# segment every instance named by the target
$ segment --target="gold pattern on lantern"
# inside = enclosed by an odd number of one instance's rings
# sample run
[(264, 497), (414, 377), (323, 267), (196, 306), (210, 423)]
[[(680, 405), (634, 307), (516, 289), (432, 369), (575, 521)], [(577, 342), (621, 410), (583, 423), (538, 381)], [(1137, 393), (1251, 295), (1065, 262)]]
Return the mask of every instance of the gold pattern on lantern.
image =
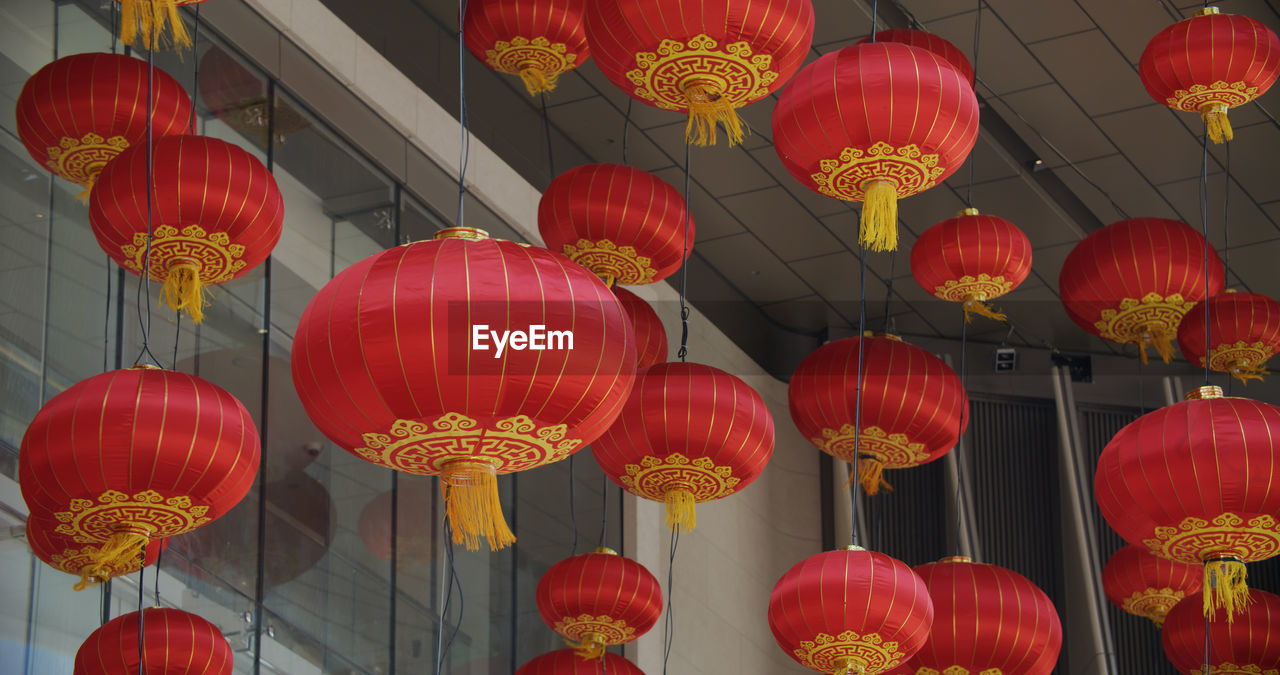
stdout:
[(552, 43), (548, 38), (541, 36), (530, 39), (522, 36), (515, 36), (510, 41), (496, 40), (492, 49), (485, 50), (486, 63), (495, 70), (510, 74), (519, 74), (523, 69), (536, 68), (544, 73), (554, 75), (570, 70), (576, 66), (577, 54), (569, 53), (567, 46), (560, 42)]
[(1214, 517), (1212, 521), (1196, 517), (1186, 517), (1177, 527), (1156, 527), (1153, 538), (1145, 539), (1144, 544), (1157, 556), (1186, 563), (1199, 564), (1209, 557), (1231, 557), (1247, 563), (1263, 560), (1280, 554), (1280, 525), (1273, 516), (1262, 515), (1247, 519), (1233, 513), (1227, 512)]
[(1184, 299), (1182, 295), (1177, 293), (1164, 297), (1152, 291), (1141, 299), (1124, 298), (1120, 301), (1118, 309), (1104, 309), (1094, 325), (1102, 338), (1119, 343), (1139, 343), (1144, 332), (1160, 332), (1167, 335), (1175, 335), (1183, 317), (1196, 303)]
[(1186, 596), (1186, 591), (1167, 588), (1148, 588), (1134, 593), (1122, 601), (1121, 606), (1124, 611), (1130, 614), (1147, 617), (1159, 626), (1163, 625), (1166, 615), (1176, 604)]
[(718, 41), (705, 34), (699, 34), (684, 42), (672, 39), (663, 39), (655, 52), (636, 53), (636, 68), (627, 72), (626, 77), (635, 86), (634, 95), (660, 108), (675, 111), (687, 111), (690, 101), (686, 89), (695, 83), (729, 101), (736, 108), (768, 95), (770, 86), (780, 75), (772, 69), (772, 56), (765, 54), (754, 54), (748, 42), (742, 41), (720, 46)]
[(1210, 104), (1225, 104), (1228, 108), (1240, 106), (1256, 98), (1258, 94), (1258, 86), (1250, 86), (1244, 81), (1230, 83), (1220, 80), (1208, 85), (1196, 84), (1186, 89), (1177, 90), (1165, 100), (1168, 107), (1190, 112), (1201, 112), (1203, 107)]
[[(865, 426), (858, 440), (858, 453), (864, 457), (873, 457), (881, 462), (885, 468), (896, 469), (913, 467), (928, 461), (930, 456), (923, 443), (911, 441), (905, 433), (889, 433), (877, 426)], [(855, 461), (854, 451), (855, 427), (851, 424), (844, 424), (838, 430), (827, 428), (821, 429), (822, 438), (814, 438), (810, 441), (830, 455), (845, 461)]]
[(655, 501), (665, 501), (668, 490), (677, 487), (693, 495), (696, 502), (703, 502), (726, 496), (734, 492), (741, 479), (733, 476), (731, 466), (717, 466), (709, 457), (691, 459), (680, 453), (673, 453), (663, 458), (644, 456), (638, 464), (625, 464), (625, 474), (619, 479), (629, 491)]
[(596, 616), (584, 613), (576, 617), (564, 617), (556, 621), (553, 630), (557, 633), (577, 642), (583, 642), (587, 641), (588, 636), (597, 637), (603, 642), (610, 645), (621, 644), (632, 641), (637, 637), (635, 628), (627, 625), (624, 619), (615, 619), (606, 615)]
[(68, 510), (53, 514), (58, 522), (55, 532), (73, 537), (76, 542), (88, 544), (105, 542), (118, 532), (121, 525), (148, 530), (150, 538), (163, 538), (178, 535), (194, 529), (210, 521), (207, 505), (194, 505), (192, 499), (185, 495), (166, 497), (151, 489), (131, 495), (115, 490), (106, 490), (95, 499), (72, 499)]
[[(179, 262), (192, 264), (197, 267), (200, 280), (205, 284), (219, 284), (233, 279), (247, 265), (241, 258), (246, 250), (244, 245), (231, 243), (228, 233), (222, 232), (209, 233), (199, 225), (191, 224), (180, 231), (175, 226), (161, 225), (154, 229), (150, 248), (151, 260), (149, 270), (152, 281), (164, 281), (169, 275), (170, 266)], [(123, 265), (135, 273), (142, 274), (147, 247), (147, 232), (138, 232), (133, 235), (132, 243), (121, 246), (121, 251), (125, 259)]]
[(47, 166), (54, 174), (80, 185), (91, 186), (105, 165), (130, 146), (128, 142), (123, 136), (118, 135), (107, 138), (91, 132), (78, 139), (70, 137), (61, 137), (58, 146), (47, 148)]
[[(1210, 351), (1209, 366), (1213, 371), (1229, 373), (1245, 382), (1250, 379), (1262, 379), (1262, 375), (1268, 374), (1264, 364), (1275, 354), (1274, 347), (1262, 341), (1253, 342), (1237, 341), (1236, 343), (1217, 345)], [(1201, 357), (1198, 362), (1202, 367), (1205, 363), (1205, 358)]]
[(397, 419), (385, 433), (365, 433), (362, 438), (364, 445), (353, 449), (354, 453), (370, 462), (408, 473), (422, 475), (438, 475), (447, 463), (469, 459), (491, 462), (499, 474), (531, 469), (568, 457), (581, 443), (581, 439), (568, 438), (568, 428), (565, 424), (543, 425), (523, 414), (498, 420), (490, 426), (482, 427), (476, 419), (457, 413), (447, 413), (429, 421)]
[(895, 147), (884, 141), (879, 141), (866, 148), (845, 147), (836, 158), (820, 160), (819, 171), (810, 175), (819, 192), (831, 197), (848, 201), (863, 201), (869, 184), (875, 181), (886, 181), (893, 185), (899, 198), (908, 197), (933, 187), (945, 171), (945, 167), (939, 166), (939, 155), (926, 153), (916, 144)]
[(947, 668), (941, 671), (926, 667), (920, 667), (917, 671), (917, 675), (1003, 675), (1003, 671), (998, 668), (987, 669), (980, 671), (971, 671), (959, 665), (955, 665)]
[(802, 641), (793, 653), (799, 662), (809, 668), (824, 673), (841, 672), (872, 673), (884, 672), (898, 665), (907, 655), (900, 650), (898, 642), (887, 642), (877, 633), (860, 635), (851, 629), (836, 636), (821, 632), (811, 640)]
[(935, 287), (934, 293), (935, 297), (952, 302), (964, 302), (970, 299), (982, 301), (993, 299), (1001, 296), (1011, 291), (1014, 285), (1002, 275), (993, 276), (982, 272), (978, 275), (964, 275), (957, 279), (949, 279), (942, 285)]
[[(1212, 675), (1280, 675), (1280, 671), (1273, 669), (1262, 670), (1260, 666), (1250, 664), (1248, 665), (1238, 665), (1230, 663), (1224, 663), (1215, 665), (1211, 668)], [(1202, 675), (1203, 671), (1198, 668), (1191, 670), (1191, 675)]]
[(580, 239), (574, 244), (563, 244), (563, 253), (573, 261), (602, 277), (612, 278), (617, 285), (639, 285), (653, 283), (657, 272), (650, 258), (639, 255), (633, 246), (620, 246), (608, 239), (593, 241), (586, 239)]

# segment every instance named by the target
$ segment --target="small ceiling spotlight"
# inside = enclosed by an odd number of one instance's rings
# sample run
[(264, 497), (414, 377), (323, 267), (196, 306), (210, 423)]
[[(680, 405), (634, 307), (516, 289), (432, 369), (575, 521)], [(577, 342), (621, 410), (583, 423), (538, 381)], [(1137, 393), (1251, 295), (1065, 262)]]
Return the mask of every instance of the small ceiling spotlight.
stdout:
[(1041, 159), (1037, 158), (1027, 162), (1027, 167), (1032, 173), (1046, 170), (1050, 167)]

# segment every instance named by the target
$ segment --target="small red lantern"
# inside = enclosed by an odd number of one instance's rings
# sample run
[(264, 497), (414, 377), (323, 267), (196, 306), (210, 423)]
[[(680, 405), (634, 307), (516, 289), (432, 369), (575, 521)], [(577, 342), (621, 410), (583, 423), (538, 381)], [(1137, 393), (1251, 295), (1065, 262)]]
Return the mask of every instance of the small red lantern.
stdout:
[(36, 517), (29, 517), (26, 523), (25, 536), (34, 556), (51, 567), (81, 578), (74, 588), (78, 591), (93, 585), (103, 583), (114, 577), (130, 574), (155, 563), (168, 540), (162, 540), (146, 547), (144, 560), (121, 561), (114, 565), (99, 565), (93, 559), (98, 547), (77, 542), (74, 537), (56, 532), (57, 520), (49, 521)]
[(1200, 566), (1158, 557), (1141, 544), (1129, 544), (1111, 556), (1102, 572), (1103, 588), (1110, 602), (1127, 613), (1150, 619), (1158, 628), (1162, 626), (1169, 611), (1185, 597), (1201, 592), (1203, 571)]
[(516, 670), (516, 675), (606, 675), (644, 675), (642, 670), (623, 657), (606, 651), (602, 659), (582, 657), (570, 649), (563, 649), (534, 658)]
[(115, 569), (138, 561), (143, 545), (193, 530), (221, 516), (237, 504), (249, 490), (258, 471), (260, 452), (258, 431), (244, 406), (221, 388), (192, 375), (146, 367), (106, 372), (79, 382), (53, 398), (41, 408), (24, 434), (19, 455), (19, 474), (23, 496), (34, 515), (57, 520), (56, 532), (99, 547), (91, 556), (97, 566)]
[[(253, 140), (263, 149), (270, 147), (273, 142), (282, 146), (287, 135), (309, 127), (310, 121), (284, 100), (270, 98), (266, 78), (252, 72), (225, 50), (215, 45), (205, 52), (200, 62), (198, 88), (202, 101), (218, 119), (236, 131)], [(274, 132), (274, 138), (268, 138), (268, 130)]]
[(976, 563), (965, 557), (954, 557), (914, 568), (928, 589), (933, 602), (935, 620), (929, 638), (913, 660), (921, 673), (1050, 673), (1034, 670), (1038, 663), (1057, 663), (1062, 643), (1062, 629), (1056, 608), (1045, 593), (1022, 575), (999, 566)]
[(609, 284), (634, 285), (653, 283), (669, 276), (680, 268), (694, 245), (695, 227), (683, 197), (666, 182), (647, 172), (618, 164), (590, 164), (573, 168), (557, 176), (542, 195), (538, 211), (539, 231), (548, 249), (560, 252), (599, 275)]
[(1206, 350), (1210, 354), (1209, 367), (1215, 371), (1228, 373), (1245, 383), (1252, 379), (1260, 380), (1268, 373), (1265, 363), (1280, 350), (1280, 304), (1262, 294), (1228, 292), (1212, 297), (1208, 302), (1212, 323), (1210, 334), (1212, 349), (1205, 349), (1206, 317), (1205, 301), (1198, 303), (1187, 312), (1178, 328), (1178, 342), (1184, 357), (1193, 363), (1204, 367)]
[(645, 567), (606, 548), (600, 548), (594, 552), (571, 557), (554, 564), (540, 580), (536, 592), (536, 602), (543, 621), (556, 632), (572, 642), (579, 655), (591, 658), (602, 658), (608, 646), (628, 643), (647, 633), (660, 617), (663, 604), (661, 589), (657, 580)]
[(102, 625), (89, 636), (76, 653), (73, 675), (124, 675), (136, 673), (175, 675), (230, 675), (233, 671), (233, 652), (219, 628), (202, 617), (176, 609), (162, 608), (148, 608), (139, 616), (138, 612), (123, 614)]
[(1189, 394), (1189, 400), (1148, 413), (1119, 431), (1100, 455), (1094, 489), (1099, 508), (1110, 526), (1129, 543), (1141, 543), (1157, 556), (1185, 563), (1205, 565), (1204, 588), (1214, 590), (1204, 595), (1206, 616), (1221, 605), (1232, 615), (1239, 612), (1247, 598), (1245, 563), (1280, 555), (1280, 466), (1275, 459), (1280, 450), (1280, 407), (1241, 398), (1224, 398), (1219, 387), (1203, 387)]
[(769, 626), (780, 648), (800, 664), (817, 672), (835, 675), (881, 675), (909, 660), (924, 646), (934, 622), (934, 608), (924, 581), (905, 564), (888, 556), (854, 547), (821, 553), (802, 560), (783, 575), (772, 590), (768, 611)]
[(696, 527), (695, 504), (722, 498), (740, 491), (759, 476), (773, 453), (774, 428), (771, 414), (760, 395), (739, 378), (709, 366), (671, 361), (639, 372), (633, 390), (617, 420), (593, 446), (594, 455), (601, 468), (613, 481), (636, 496), (667, 503), (666, 524), (689, 532)]
[(1162, 632), (1162, 641), (1165, 653), (1176, 669), (1185, 675), (1202, 675), (1205, 664), (1205, 645), (1209, 646), (1208, 666), (1212, 675), (1269, 675), (1280, 672), (1280, 640), (1275, 639), (1280, 632), (1280, 596), (1251, 589), (1246, 609), (1233, 620), (1215, 611), (1208, 622), (1209, 638), (1205, 638), (1206, 622), (1200, 611), (1200, 598), (1194, 595), (1180, 602), (1169, 613)]
[(550, 250), (490, 238), (472, 228), (450, 228), (427, 240), (377, 253), (337, 274), (310, 302), (301, 319), (292, 348), (293, 381), (306, 411), (318, 428), (338, 445), (369, 462), (408, 473), (442, 476), (447, 515), (455, 541), (477, 549), (482, 534), (496, 551), (514, 541), (499, 504), (496, 475), (530, 469), (563, 459), (596, 439), (615, 420), (635, 380), (635, 344), (628, 317), (612, 292), (591, 273)]
[(101, 248), (118, 264), (141, 276), (150, 250), (149, 279), (163, 283), (164, 301), (175, 310), (185, 310), (196, 323), (202, 322), (206, 285), (224, 283), (243, 275), (267, 259), (283, 232), (283, 200), (272, 174), (258, 159), (238, 146), (214, 138), (182, 135), (159, 138), (152, 144), (151, 195), (147, 196), (148, 160), (145, 146), (135, 146), (124, 152), (102, 172), (90, 202), (90, 224)]
[(1136, 218), (1117, 222), (1093, 232), (1075, 246), (1065, 259), (1059, 281), (1059, 291), (1068, 315), (1085, 330), (1106, 340), (1123, 344), (1137, 344), (1145, 364), (1147, 346), (1152, 346), (1167, 364), (1173, 356), (1172, 343), (1184, 314), (1198, 301), (1205, 297), (1207, 274), (1209, 296), (1221, 293), (1224, 285), (1224, 266), (1216, 251), (1209, 247), (1207, 269), (1204, 237), (1189, 226), (1177, 221), (1155, 218)]
[(893, 42), (859, 43), (828, 54), (802, 69), (780, 95), (772, 117), (775, 148), (785, 167), (798, 181), (821, 194), (848, 201), (863, 202), (860, 241), (873, 251), (897, 249), (897, 200), (922, 192), (940, 183), (960, 167), (977, 141), (979, 116), (977, 98), (964, 75), (944, 59), (923, 48)]
[(668, 344), (665, 328), (657, 314), (648, 303), (620, 286), (615, 286), (613, 290), (619, 301), (630, 317), (637, 344), (637, 366), (642, 369), (665, 362), (668, 355)]
[[(128, 147), (146, 143), (148, 115), (151, 121), (153, 137), (186, 133), (192, 120), (192, 103), (182, 86), (171, 76), (139, 59), (116, 54), (86, 53), (62, 57), (43, 67), (27, 80), (18, 99), (15, 112), (19, 137), (34, 160), (57, 176), (85, 187), (85, 199), (104, 166)], [(149, 86), (151, 105), (147, 105)]]
[(934, 296), (947, 301), (963, 303), (967, 321), (972, 313), (1003, 321), (1008, 317), (993, 310), (985, 302), (1009, 293), (1023, 282), (1030, 273), (1032, 262), (1031, 244), (1027, 236), (1009, 221), (993, 216), (980, 214), (976, 209), (966, 208), (954, 218), (943, 221), (924, 231), (911, 249), (911, 272), (918, 284)]
[(937, 35), (924, 30), (908, 29), (892, 29), (875, 32), (874, 39), (870, 37), (861, 39), (858, 44), (874, 42), (891, 42), (904, 44), (925, 49), (942, 58), (958, 70), (971, 85), (974, 81), (974, 70), (972, 64), (964, 53), (952, 43)]
[(519, 76), (531, 96), (554, 90), (559, 76), (585, 63), (590, 55), (583, 22), (584, 0), (538, 0), (531, 2), (515, 0), (472, 0), (467, 3), (463, 24), (466, 47), (474, 56), (495, 71)]
[[(841, 339), (822, 346), (803, 360), (794, 373), (787, 389), (792, 419), (801, 433), (822, 451), (846, 462), (859, 462), (860, 485), (869, 494), (876, 495), (881, 487), (892, 489), (883, 477), (883, 469), (909, 468), (930, 462), (950, 452), (967, 426), (968, 399), (959, 377), (944, 362), (923, 349), (905, 343), (895, 336)], [(861, 377), (862, 433), (857, 433), (856, 420), (859, 381)], [(865, 368), (859, 368), (859, 342), (863, 344)], [(858, 445), (857, 457), (854, 452), (855, 437)]]
[(717, 123), (723, 125), (732, 145), (742, 141), (746, 129), (735, 110), (762, 98), (781, 87), (803, 63), (811, 45), (815, 14), (809, 0), (718, 0), (712, 3), (691, 3), (678, 0), (596, 0), (586, 3), (585, 27), (595, 61), (604, 75), (625, 93), (643, 103), (663, 109), (689, 113), (685, 140), (700, 145), (715, 145)]
[(1257, 20), (1244, 16), (1219, 13), (1218, 8), (1205, 6), (1193, 17), (1178, 22), (1162, 30), (1147, 44), (1139, 63), (1139, 72), (1142, 82), (1153, 99), (1173, 109), (1201, 113), (1210, 139), (1217, 143), (1232, 140), (1233, 134), (1227, 115), (1228, 109), (1241, 106), (1266, 93), (1280, 73), (1280, 40), (1272, 30)]
[[(193, 42), (179, 11), (179, 7), (202, 3), (206, 0), (115, 0), (121, 4), (121, 41), (127, 45), (138, 46), (139, 40), (142, 48), (149, 49), (162, 47), (167, 40), (176, 48), (191, 48)], [(168, 27), (169, 34), (165, 35)]]

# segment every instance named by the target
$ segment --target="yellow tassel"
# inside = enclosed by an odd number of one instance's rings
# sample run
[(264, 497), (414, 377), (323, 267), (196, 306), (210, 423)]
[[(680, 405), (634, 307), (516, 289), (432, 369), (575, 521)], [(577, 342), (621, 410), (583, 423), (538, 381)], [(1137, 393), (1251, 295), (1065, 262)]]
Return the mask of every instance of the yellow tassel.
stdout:
[(1255, 364), (1251, 365), (1238, 362), (1231, 366), (1229, 371), (1232, 376), (1246, 385), (1251, 380), (1263, 381), (1265, 375), (1270, 374), (1264, 364)]
[(861, 216), (860, 242), (872, 251), (892, 251), (898, 248), (897, 214), (897, 189), (892, 181), (881, 179), (873, 179), (864, 186), (864, 201)]
[(110, 572), (108, 568), (91, 564), (82, 568), (80, 572), (80, 581), (73, 586), (73, 590), (78, 592), (92, 586), (96, 586), (106, 582), (114, 576)]
[(585, 660), (604, 660), (607, 645), (603, 641), (602, 637), (598, 634), (592, 633), (588, 633), (581, 642), (576, 642), (566, 639), (564, 641), (567, 646), (572, 649), (577, 656)]
[(1245, 564), (1237, 559), (1218, 559), (1204, 562), (1203, 599), (1203, 608), (1205, 616), (1212, 616), (1218, 608), (1225, 609), (1228, 623), (1232, 623), (1236, 614), (1243, 613), (1251, 602), (1247, 582), (1247, 570)]
[(1162, 359), (1164, 363), (1170, 363), (1174, 355), (1173, 336), (1168, 332), (1159, 328), (1145, 328), (1139, 336), (1138, 344), (1140, 348), (1139, 354), (1142, 364), (1148, 364), (1147, 347), (1151, 346)]
[(970, 323), (974, 314), (993, 319), (1002, 322), (1007, 321), (1007, 315), (1001, 312), (995, 310), (977, 298), (971, 296), (965, 300), (964, 305), (965, 321)]
[(716, 123), (723, 125), (731, 146), (741, 143), (749, 129), (737, 114), (732, 102), (703, 83), (694, 82), (684, 86), (683, 90), (688, 102), (688, 119), (686, 127), (686, 142), (701, 146), (715, 145), (717, 137)]
[(191, 48), (192, 39), (181, 17), (176, 0), (121, 0), (121, 39), (125, 44), (133, 45), (140, 40), (142, 46), (149, 50), (163, 45), (167, 25), (171, 27), (171, 43), (176, 48)]
[(76, 197), (77, 201), (83, 204), (87, 204), (91, 194), (91, 192), (96, 182), (97, 174), (95, 173), (89, 175), (87, 178), (87, 182), (83, 185), (83, 189)]
[(678, 528), (685, 533), (693, 531), (696, 527), (696, 501), (693, 493), (682, 487), (671, 487), (665, 492), (666, 514), (666, 523), (670, 529), (674, 530)]
[(99, 549), (89, 555), (92, 561), (89, 566), (97, 570), (124, 569), (130, 569), (130, 565), (137, 565), (141, 559), (142, 552), (150, 540), (147, 529), (139, 527), (115, 532)]
[(558, 74), (548, 74), (535, 67), (529, 67), (521, 70), (518, 74), (525, 86), (528, 92), (532, 96), (536, 96), (543, 93), (548, 93), (554, 90), (558, 81)]
[(186, 311), (195, 324), (202, 323), (204, 308), (208, 301), (207, 293), (199, 274), (199, 268), (194, 264), (182, 262), (171, 266), (168, 274), (162, 285), (161, 302), (175, 311)]
[(1148, 618), (1152, 621), (1158, 630), (1162, 630), (1164, 624), (1166, 619), (1167, 614), (1160, 614), (1153, 612), (1148, 614)]
[(480, 536), (486, 537), (491, 551), (496, 551), (511, 545), (516, 539), (506, 523), (499, 496), (496, 470), (489, 461), (466, 459), (453, 461), (445, 465), (442, 475), (443, 494), (448, 518), (451, 524), (453, 543), (465, 545), (469, 551), (480, 550)]
[[(882, 488), (893, 491), (893, 486), (887, 482), (883, 475), (884, 467), (879, 459), (869, 456), (863, 456), (859, 461), (857, 475), (859, 483), (868, 496), (876, 496)], [(855, 477), (854, 472), (851, 471), (845, 485), (845, 489), (851, 487)]]
[(1209, 137), (1214, 143), (1219, 144), (1233, 140), (1233, 131), (1228, 116), (1228, 108), (1226, 104), (1220, 103), (1208, 103), (1201, 108), (1202, 116)]
[(844, 657), (836, 660), (833, 675), (863, 675), (866, 673), (865, 666), (856, 662), (852, 658)]

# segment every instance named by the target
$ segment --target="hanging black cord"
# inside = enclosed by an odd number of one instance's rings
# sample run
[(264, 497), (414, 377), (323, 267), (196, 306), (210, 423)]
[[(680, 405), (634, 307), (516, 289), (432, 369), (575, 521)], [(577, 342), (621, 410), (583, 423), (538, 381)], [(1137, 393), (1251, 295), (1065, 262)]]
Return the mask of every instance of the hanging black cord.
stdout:
[[(1224, 144), (1225, 157), (1224, 162), (1224, 170), (1223, 219), (1222, 223), (1223, 245), (1222, 256), (1224, 267), (1224, 289), (1230, 287), (1230, 263), (1229, 258), (1230, 254), (1229, 233), (1229, 197), (1231, 186), (1231, 145), (1229, 142)], [(1227, 377), (1226, 395), (1231, 396), (1235, 378)], [(1204, 359), (1209, 360), (1209, 346), (1206, 342)]]
[[(972, 62), (974, 77), (972, 84), (976, 90), (977, 81), (979, 48), (981, 31), (983, 0), (978, 0), (977, 5), (975, 24), (973, 39)], [(966, 195), (966, 206), (973, 208), (973, 192), (975, 173), (976, 153), (970, 152), (968, 159), (968, 183)]]
[[(198, 40), (201, 22), (200, 18), (200, 14), (202, 3), (195, 4), (194, 15), (194, 23), (192, 35), (192, 45), (191, 49), (193, 58), (193, 70), (191, 96), (192, 107), (189, 119), (187, 132), (195, 134), (196, 105), (198, 101), (199, 93), (198, 87), (199, 79), (199, 68), (201, 59), (196, 58), (196, 47)], [(271, 143), (270, 138), (267, 143)]]
[(176, 371), (177, 369), (178, 357), (182, 324), (182, 318), (180, 312), (176, 314), (174, 343), (172, 357), (172, 369)]
[(138, 586), (138, 652), (139, 662), (138, 671), (139, 675), (145, 675), (146, 666), (145, 661), (145, 624), (144, 601), (146, 552), (147, 544), (144, 543), (140, 553), (140, 564)]
[[(150, 284), (151, 256), (153, 233), (153, 195), (154, 191), (153, 178), (153, 136), (154, 96), (154, 49), (147, 51), (148, 76), (147, 89), (147, 106), (145, 147), (146, 155), (146, 180), (147, 234), (144, 252), (143, 268), (135, 298), (142, 335), (142, 347), (133, 365), (140, 363), (144, 355), (149, 356), (155, 365), (159, 365), (160, 361), (150, 350), (149, 343), (151, 324), (151, 305)], [(145, 291), (145, 304), (142, 298)]]
[[(1205, 675), (1209, 675), (1212, 671), (1211, 664), (1211, 643), (1209, 629), (1210, 631), (1210, 619), (1207, 614), (1204, 618), (1204, 634), (1203, 657), (1203, 667), (1201, 672)], [(1210, 592), (1210, 589), (1204, 589), (1204, 592)]]
[(104, 331), (103, 372), (105, 373), (109, 368), (110, 326), (111, 312), (111, 293), (113, 265), (110, 256), (106, 256), (105, 266), (106, 272), (106, 297), (104, 323)]
[(959, 430), (955, 447), (952, 451), (955, 453), (956, 485), (954, 506), (955, 512), (955, 556), (962, 556), (962, 541), (964, 504), (963, 497), (964, 484), (960, 453), (962, 446), (968, 408), (966, 379), (967, 381), (967, 328), (969, 323), (962, 310), (960, 314), (962, 331), (959, 364), (959, 374), (962, 393), (965, 398), (965, 405), (962, 409), (959, 422)]
[[(447, 656), (459, 633), (465, 608), (462, 586), (457, 574), (450, 522), (445, 518), (443, 530), (443, 536), (447, 565), (444, 571), (447, 575), (444, 588), (445, 597), (440, 608), (437, 630), (437, 659), (434, 674), (443, 675)], [(444, 638), (453, 592), (457, 587), (458, 603), (458, 619), (447, 641)]]
[(674, 562), (679, 541), (680, 527), (672, 527), (669, 543), (669, 560), (667, 580), (666, 603), (664, 625), (664, 644), (663, 675), (667, 675), (669, 658), (671, 653), (674, 634), (673, 604), (673, 576)]
[[(459, 143), (458, 199), (455, 226), (464, 226), (465, 177), (469, 158), (469, 144), (470, 136), (468, 126), (468, 113), (465, 89), (465, 47), (464, 32), (465, 20), (460, 20), (458, 32), (459, 118), (460, 127), (459, 134)], [(464, 19), (466, 15), (468, 0), (460, 0), (459, 19)]]
[(110, 30), (111, 36), (110, 47), (110, 51), (113, 55), (117, 53), (120, 23), (119, 7), (117, 2), (112, 1), (110, 4)]
[(895, 273), (896, 254), (897, 250), (892, 250), (889, 255), (890, 268), (888, 277), (886, 281), (886, 291), (884, 303), (884, 315), (883, 319), (882, 332), (887, 333), (892, 333), (890, 313), (891, 300), (893, 295), (893, 288)]
[(1202, 223), (1202, 234), (1204, 238), (1203, 254), (1204, 296), (1203, 302), (1205, 310), (1204, 347), (1205, 351), (1204, 368), (1204, 385), (1209, 387), (1211, 375), (1209, 352), (1211, 345), (1211, 316), (1212, 310), (1210, 302), (1209, 245), (1208, 171), (1208, 147), (1210, 142), (1206, 123), (1206, 127), (1202, 142), (1202, 160), (1199, 189), (1200, 195), (1200, 211)]
[(627, 166), (628, 162), (629, 136), (630, 120), (632, 112), (632, 105), (635, 100), (628, 97), (627, 105), (624, 117), (624, 121), (622, 135), (622, 164)]
[(860, 448), (862, 401), (862, 387), (866, 369), (865, 364), (866, 294), (867, 249), (864, 243), (860, 250), (860, 292), (858, 338), (858, 372), (855, 384), (854, 448), (852, 466), (852, 478), (850, 482), (851, 514), (851, 544), (858, 546), (858, 508), (861, 497), (860, 490)]
[[(160, 591), (160, 570), (164, 553), (164, 548), (162, 545), (158, 552), (155, 564), (154, 583), (154, 607), (162, 607)], [(145, 557), (143, 562), (145, 565)]]
[(602, 478), (602, 491), (601, 510), (602, 514), (598, 542), (598, 547), (602, 548), (606, 547), (608, 504), (609, 500), (610, 482), (606, 474)]
[(878, 0), (873, 0), (872, 5), (871, 28), (869, 41), (873, 43), (877, 42), (877, 35), (876, 37), (878, 20)]
[(568, 459), (569, 471), (569, 485), (568, 496), (570, 516), (570, 526), (572, 531), (571, 548), (571, 555), (576, 555), (579, 543), (579, 530), (576, 515), (576, 484), (575, 459), (575, 455), (571, 455)]
[(686, 301), (687, 282), (687, 275), (689, 256), (689, 235), (691, 219), (691, 207), (690, 203), (691, 185), (691, 145), (686, 141), (685, 148), (685, 164), (684, 187), (685, 213), (682, 260), (680, 271), (679, 290), (680, 312), (682, 329), (680, 346), (677, 354), (680, 361), (685, 363), (688, 351), (688, 320), (691, 313)]
[(544, 92), (540, 95), (541, 101), (541, 112), (546, 146), (548, 169), (548, 180), (554, 179), (556, 175), (554, 168), (554, 163), (551, 128), (549, 117), (547, 101), (548, 94)]

